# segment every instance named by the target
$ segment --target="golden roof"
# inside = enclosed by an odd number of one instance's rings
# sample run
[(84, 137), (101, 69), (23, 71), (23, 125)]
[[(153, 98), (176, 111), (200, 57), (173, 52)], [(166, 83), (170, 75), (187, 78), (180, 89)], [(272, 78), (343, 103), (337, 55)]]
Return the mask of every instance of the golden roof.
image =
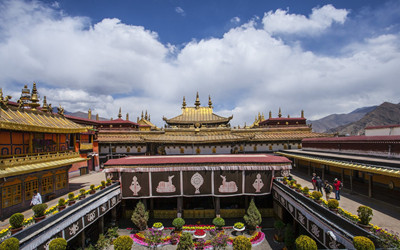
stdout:
[(232, 118), (232, 116), (228, 117), (229, 118), (223, 117), (222, 117), (213, 113), (213, 111), (212, 107), (184, 107), (186, 108), (182, 108), (182, 114), (173, 118), (169, 119), (163, 117), (163, 120), (167, 122), (169, 124), (189, 124), (189, 125), (198, 123), (199, 125), (202, 124), (216, 124), (214, 123), (227, 124)]
[(76, 133), (87, 132), (87, 128), (71, 121), (67, 119), (63, 116), (39, 111), (34, 111), (22, 109), (17, 109), (9, 107), (10, 108), (0, 108), (0, 129), (23, 131), (35, 132), (54, 133)]

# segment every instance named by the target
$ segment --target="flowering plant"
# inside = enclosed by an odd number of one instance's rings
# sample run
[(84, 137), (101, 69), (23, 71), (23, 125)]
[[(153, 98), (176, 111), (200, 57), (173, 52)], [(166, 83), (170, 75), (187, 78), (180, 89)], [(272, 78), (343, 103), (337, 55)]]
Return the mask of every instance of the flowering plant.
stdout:
[(205, 231), (201, 229), (197, 229), (194, 234), (196, 236), (201, 236), (205, 235)]
[(153, 224), (153, 228), (159, 228), (163, 227), (163, 224), (161, 222), (157, 222)]
[(234, 224), (234, 228), (238, 229), (242, 229), (244, 226), (244, 224), (240, 222), (238, 222)]

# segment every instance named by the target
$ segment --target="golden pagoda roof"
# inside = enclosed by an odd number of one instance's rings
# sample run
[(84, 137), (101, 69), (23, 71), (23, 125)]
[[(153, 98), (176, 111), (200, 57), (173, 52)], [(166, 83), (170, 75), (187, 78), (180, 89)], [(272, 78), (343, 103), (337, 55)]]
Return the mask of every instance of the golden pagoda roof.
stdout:
[(3, 108), (3, 106), (0, 110), (0, 129), (10, 130), (25, 131), (33, 132), (56, 133), (76, 133), (87, 132), (87, 128), (75, 123), (61, 115), (45, 112), (38, 111), (34, 111), (27, 109), (18, 109), (13, 107), (9, 107)]
[(217, 115), (213, 113), (213, 111), (212, 107), (184, 107), (186, 108), (182, 108), (182, 114), (173, 118), (169, 119), (163, 117), (163, 120), (167, 122), (169, 124), (205, 124), (216, 124), (214, 123), (226, 124), (231, 120), (233, 116), (228, 117), (228, 118)]

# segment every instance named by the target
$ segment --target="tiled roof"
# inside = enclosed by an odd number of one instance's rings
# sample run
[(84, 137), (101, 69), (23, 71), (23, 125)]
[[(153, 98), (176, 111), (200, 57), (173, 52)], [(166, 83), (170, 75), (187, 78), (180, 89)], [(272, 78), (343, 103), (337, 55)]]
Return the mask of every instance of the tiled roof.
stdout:
[(193, 124), (198, 123), (202, 124), (217, 123), (223, 123), (225, 124), (229, 122), (232, 118), (232, 116), (227, 118), (223, 117), (220, 116), (213, 113), (213, 109), (208, 107), (197, 107), (199, 108), (192, 107), (182, 108), (182, 114), (171, 119), (163, 118), (168, 124)]

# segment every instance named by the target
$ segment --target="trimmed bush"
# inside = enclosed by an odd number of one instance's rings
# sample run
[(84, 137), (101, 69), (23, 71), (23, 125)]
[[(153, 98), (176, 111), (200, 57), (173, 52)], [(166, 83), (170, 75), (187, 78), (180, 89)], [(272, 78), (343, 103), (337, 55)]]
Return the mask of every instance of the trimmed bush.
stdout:
[(301, 184), (296, 184), (296, 186), (294, 186), (298, 189), (301, 189), (302, 185), (301, 187)]
[(220, 228), (224, 226), (225, 226), (225, 222), (223, 218), (221, 217), (218, 217), (214, 218), (212, 222), (216, 227)]
[(308, 194), (309, 192), (309, 188), (308, 187), (304, 187), (302, 190), (302, 191), (304, 194)]
[(300, 235), (295, 241), (296, 250), (317, 250), (318, 248), (316, 242), (311, 238), (305, 235)]
[(16, 213), (14, 214), (10, 217), (9, 222), (11, 226), (13, 229), (20, 228), (23, 226), (24, 216), (22, 213)]
[(0, 250), (18, 250), (19, 248), (19, 240), (16, 238), (12, 237), (7, 239), (0, 244)]
[(50, 243), (49, 246), (49, 250), (65, 250), (67, 247), (67, 241), (65, 239), (61, 238), (55, 238), (57, 239), (53, 239)]
[(58, 202), (58, 203), (59, 208), (61, 206), (65, 206), (66, 204), (66, 202), (64, 198), (60, 198)]
[(314, 200), (320, 200), (322, 197), (322, 193), (319, 191), (313, 191), (311, 195)]
[(182, 230), (180, 229), (184, 226), (182, 225), (185, 225), (185, 222), (183, 218), (175, 218), (172, 223), (172, 224), (175, 228), (177, 230)]
[(373, 242), (368, 238), (361, 236), (357, 236), (353, 238), (353, 244), (356, 250), (375, 250), (375, 246)]
[(334, 199), (329, 199), (328, 202), (327, 207), (328, 205), (328, 208), (332, 209), (336, 209), (339, 207), (339, 203), (338, 200)]
[(93, 190), (95, 190), (95, 185), (93, 183), (91, 186), (90, 184), (90, 189)]
[(106, 182), (105, 181), (101, 181), (101, 184), (104, 188), (106, 186)]
[(75, 197), (74, 193), (70, 192), (69, 194), (68, 192), (68, 199), (71, 201), (75, 200), (74, 199), (74, 195)]
[(131, 250), (133, 244), (133, 240), (129, 237), (131, 236), (123, 235), (125, 236), (120, 236), (113, 242), (115, 250)]
[(251, 201), (247, 210), (247, 214), (243, 217), (245, 221), (249, 228), (250, 229), (254, 230), (257, 226), (261, 224), (262, 220), (261, 214), (260, 213), (255, 204), (254, 199), (251, 199)]
[(359, 206), (359, 208), (357, 210), (358, 216), (361, 224), (365, 225), (369, 225), (370, 220), (371, 221), (373, 214), (373, 212), (371, 208), (367, 206)]
[(139, 201), (136, 206), (131, 218), (132, 222), (140, 229), (138, 230), (145, 230), (147, 226), (147, 223), (149, 218), (149, 214), (148, 210), (147, 212), (143, 203)]
[(111, 179), (107, 179), (106, 182), (107, 184), (111, 184)]
[(48, 207), (46, 203), (42, 203), (44, 204), (39, 204), (32, 207), (32, 209), (34, 212), (34, 217), (39, 218), (37, 217), (41, 217), (45, 215), (45, 211), (47, 208)]
[(238, 236), (233, 240), (233, 249), (236, 250), (247, 250), (252, 248), (252, 245), (249, 239), (246, 237), (242, 235)]
[(179, 242), (177, 246), (177, 250), (189, 250), (193, 249), (194, 245), (191, 234), (187, 232), (186, 232), (184, 233), (183, 233), (179, 240)]

